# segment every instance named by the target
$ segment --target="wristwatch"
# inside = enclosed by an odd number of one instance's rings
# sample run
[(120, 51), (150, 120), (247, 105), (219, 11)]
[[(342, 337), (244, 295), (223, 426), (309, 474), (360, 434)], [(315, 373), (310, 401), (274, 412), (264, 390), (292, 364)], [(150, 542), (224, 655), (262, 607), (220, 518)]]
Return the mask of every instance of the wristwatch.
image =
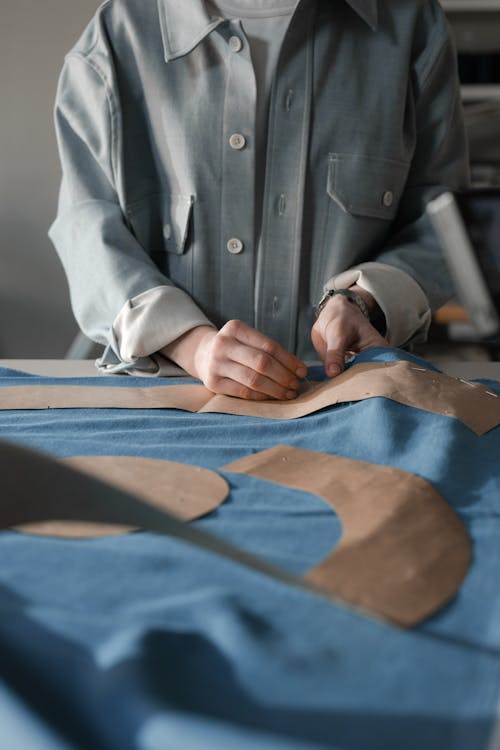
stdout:
[(329, 299), (336, 295), (341, 295), (346, 297), (351, 303), (356, 305), (367, 319), (370, 320), (370, 314), (369, 309), (366, 303), (360, 295), (348, 288), (343, 289), (329, 290), (324, 294), (316, 308), (315, 313), (315, 321), (317, 319), (327, 303)]

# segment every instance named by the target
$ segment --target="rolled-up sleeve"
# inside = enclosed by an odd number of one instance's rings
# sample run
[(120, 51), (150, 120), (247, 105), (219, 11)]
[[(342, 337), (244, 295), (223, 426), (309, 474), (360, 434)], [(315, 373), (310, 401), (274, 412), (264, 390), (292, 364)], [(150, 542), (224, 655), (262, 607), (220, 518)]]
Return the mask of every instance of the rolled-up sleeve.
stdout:
[[(57, 218), (48, 232), (67, 274), (73, 311), (80, 327), (87, 336), (108, 348), (102, 361), (113, 362), (126, 371), (129, 364), (136, 370), (150, 370), (156, 366), (147, 357), (197, 325), (210, 324), (207, 318), (186, 293), (175, 287), (159, 270), (129, 229), (117, 188), (120, 183), (120, 113), (108, 73), (83, 54), (73, 52), (67, 57), (59, 82), (55, 114), (57, 135), (63, 173)], [(163, 290), (161, 295), (152, 295), (153, 304), (149, 314), (141, 295), (159, 288)], [(147, 326), (155, 318), (156, 324), (152, 332), (147, 332)]]
[(381, 263), (365, 263), (352, 268), (330, 280), (329, 288), (334, 289), (347, 288), (356, 284), (368, 291), (377, 302), (385, 318), (386, 327), (385, 336), (391, 346), (400, 346), (410, 341), (417, 343), (425, 339), (431, 320), (431, 311), (428, 300), (422, 288), (410, 275), (393, 266)]
[[(197, 326), (209, 324), (191, 298), (183, 290), (170, 286), (160, 286), (146, 291), (127, 301), (118, 314), (113, 323), (113, 331), (116, 344), (115, 348), (120, 352), (122, 362), (132, 366), (121, 368), (131, 372), (142, 369), (146, 358), (159, 351), (168, 343)], [(154, 361), (157, 365), (160, 360), (156, 356)]]

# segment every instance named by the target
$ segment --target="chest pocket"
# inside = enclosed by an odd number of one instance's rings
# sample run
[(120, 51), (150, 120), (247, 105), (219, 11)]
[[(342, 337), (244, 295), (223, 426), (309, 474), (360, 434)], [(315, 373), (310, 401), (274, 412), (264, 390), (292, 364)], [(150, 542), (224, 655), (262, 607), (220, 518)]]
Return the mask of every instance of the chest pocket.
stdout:
[(193, 212), (194, 196), (187, 194), (176, 194), (156, 193), (147, 196), (127, 206), (127, 218), (129, 227), (139, 244), (163, 273), (174, 283), (188, 292), (192, 292), (192, 254), (191, 249), (193, 230)]
[(165, 252), (181, 255), (186, 251), (194, 196), (181, 194), (167, 194), (159, 193), (147, 196), (127, 206), (127, 217), (131, 230), (139, 243), (151, 258)]
[(325, 211), (321, 219), (321, 232), (318, 236), (318, 261), (311, 272), (311, 296), (314, 301), (321, 297), (323, 286), (328, 279), (359, 263), (375, 259), (377, 253), (382, 247), (391, 229), (391, 222), (395, 219), (404, 190), (410, 165), (404, 162), (363, 155), (342, 153), (329, 153), (328, 158)]
[(363, 155), (334, 153), (330, 153), (328, 163), (327, 193), (344, 211), (355, 216), (363, 216), (376, 219), (392, 220), (396, 215), (408, 174), (409, 163)]

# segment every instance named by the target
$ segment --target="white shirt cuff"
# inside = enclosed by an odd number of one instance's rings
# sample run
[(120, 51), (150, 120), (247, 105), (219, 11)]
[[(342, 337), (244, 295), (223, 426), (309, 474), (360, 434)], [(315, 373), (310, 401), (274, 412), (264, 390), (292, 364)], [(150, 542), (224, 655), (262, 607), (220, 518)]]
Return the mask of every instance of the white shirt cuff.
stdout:
[(128, 300), (117, 315), (113, 324), (113, 331), (118, 355), (123, 362), (133, 364), (144, 358), (153, 356), (170, 343), (197, 326), (204, 325), (214, 326), (187, 294), (179, 288), (165, 285), (150, 289)]
[(324, 290), (346, 288), (357, 284), (372, 295), (384, 314), (387, 328), (385, 335), (390, 345), (395, 347), (410, 343), (417, 343), (426, 340), (432, 316), (428, 300), (420, 285), (409, 275), (396, 267), (380, 263), (370, 262), (358, 265), (330, 279), (325, 285)]

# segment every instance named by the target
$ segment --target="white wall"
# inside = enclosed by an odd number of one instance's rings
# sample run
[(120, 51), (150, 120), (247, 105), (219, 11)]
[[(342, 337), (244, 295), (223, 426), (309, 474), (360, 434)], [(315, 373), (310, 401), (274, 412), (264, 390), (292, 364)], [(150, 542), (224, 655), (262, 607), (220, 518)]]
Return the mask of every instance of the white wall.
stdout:
[(64, 355), (77, 330), (70, 308), (65, 278), (58, 259), (47, 236), (47, 230), (55, 215), (60, 172), (53, 126), (52, 110), (58, 76), (65, 54), (77, 39), (98, 5), (98, 0), (0, 0), (0, 358), (60, 357)]

